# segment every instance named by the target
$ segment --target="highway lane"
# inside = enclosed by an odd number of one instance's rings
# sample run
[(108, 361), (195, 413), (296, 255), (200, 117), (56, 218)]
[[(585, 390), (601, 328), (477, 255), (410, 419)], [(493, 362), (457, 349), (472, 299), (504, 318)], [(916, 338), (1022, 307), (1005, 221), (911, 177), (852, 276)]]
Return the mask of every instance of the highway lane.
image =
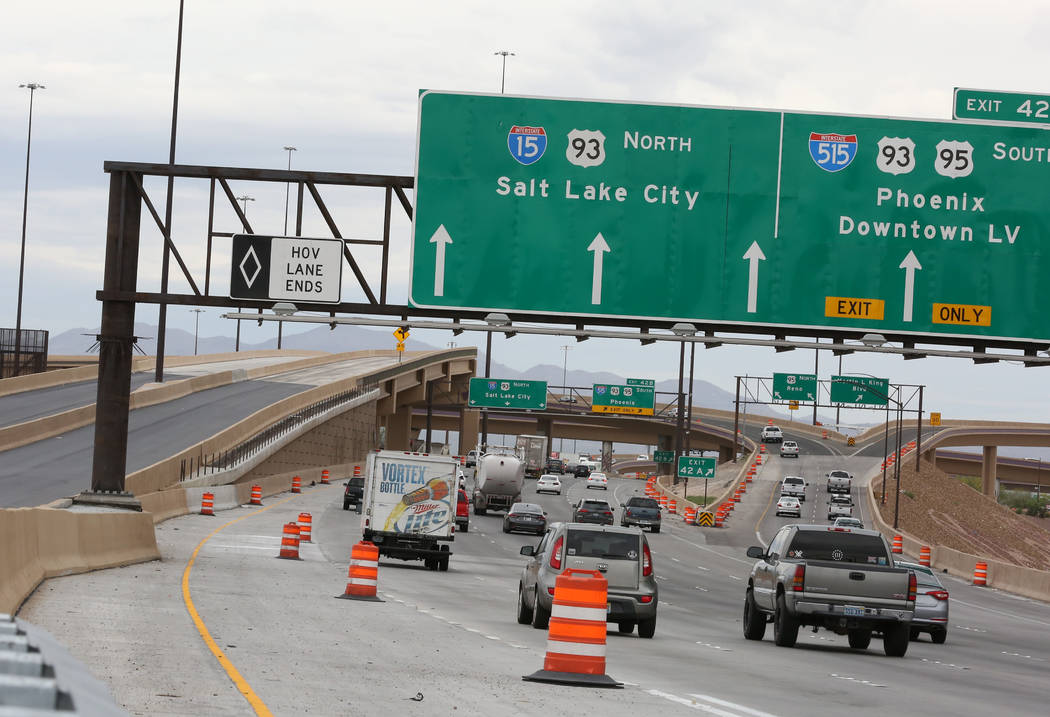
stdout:
[[(97, 379), (90, 380), (8, 395), (0, 398), (0, 428), (94, 404), (97, 397)], [(131, 379), (131, 390), (133, 391), (153, 380), (154, 372), (133, 372)], [(189, 374), (179, 373), (167, 375), (169, 381), (187, 378)]]
[[(359, 375), (397, 362), (387, 357), (364, 357), (326, 366), (303, 369), (303, 382), (296, 383), (297, 371), (287, 372), (265, 379), (240, 382), (195, 393), (179, 399), (132, 411), (129, 417), (127, 472), (131, 473), (170, 456), (219, 432), (257, 411), (278, 401), (340, 376)], [(46, 440), (0, 453), (0, 507), (34, 506), (76, 494), (90, 487), (94, 432), (94, 426), (90, 425)], [(323, 367), (324, 379), (319, 377)]]
[[(761, 643), (743, 640), (740, 623), (744, 589), (752, 561), (743, 556), (765, 504), (749, 492), (726, 530), (698, 529), (667, 517), (663, 533), (648, 535), (661, 592), (657, 633), (651, 640), (609, 632), (606, 672), (627, 684), (623, 690), (608, 691), (524, 683), (519, 678), (542, 668), (547, 632), (516, 624), (514, 613), (518, 577), (526, 559), (518, 555), (519, 546), (539, 542), (535, 536), (502, 534), (502, 515), (471, 516), (470, 532), (456, 536), (449, 572), (426, 571), (417, 563), (381, 560), (379, 588), (383, 603), (356, 603), (331, 599), (344, 588), (350, 548), (360, 538), (360, 515), (342, 510), (336, 487), (308, 489), (302, 496), (267, 498), (267, 514), (243, 508), (214, 518), (187, 516), (157, 526), (165, 562), (49, 581), (30, 599), (23, 616), (56, 633), (77, 656), (111, 681), (115, 696), (131, 711), (155, 714), (251, 714), (251, 710), (209, 654), (179, 605), (179, 580), (188, 555), (201, 538), (233, 518), (245, 518), (221, 531), (202, 548), (189, 583), (200, 617), (234, 665), (274, 713), (523, 714), (715, 714), (734, 717), (914, 714), (953, 716), (988, 711), (1003, 715), (1045, 714), (1050, 606), (947, 580), (953, 601), (948, 643), (913, 642), (905, 658), (886, 658), (877, 639), (867, 651), (851, 651), (843, 636), (802, 631), (797, 648), (776, 648), (769, 631)], [(303, 509), (314, 513), (314, 543), (303, 547), (301, 562), (275, 560), (281, 525)], [(536, 496), (529, 480), (523, 497), (543, 505), (553, 519), (567, 517), (572, 499), (605, 492), (583, 489), (583, 480), (565, 477), (565, 496)], [(611, 479), (608, 498), (617, 504), (642, 488), (640, 481)], [(711, 536), (735, 534), (733, 545), (714, 545)], [(107, 615), (107, 630), (96, 630), (91, 615)], [(421, 704), (409, 699), (422, 692)]]

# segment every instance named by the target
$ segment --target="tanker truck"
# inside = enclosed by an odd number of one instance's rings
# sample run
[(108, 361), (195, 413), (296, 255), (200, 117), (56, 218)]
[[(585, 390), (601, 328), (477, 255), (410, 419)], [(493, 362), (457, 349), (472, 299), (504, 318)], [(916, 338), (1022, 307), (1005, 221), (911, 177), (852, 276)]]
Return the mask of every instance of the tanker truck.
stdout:
[(516, 502), (520, 501), (524, 475), (524, 465), (515, 455), (507, 453), (490, 453), (482, 455), (478, 462), (475, 477), (475, 488), (473, 496), (474, 511), (475, 515), (485, 515), (487, 510), (508, 510)]

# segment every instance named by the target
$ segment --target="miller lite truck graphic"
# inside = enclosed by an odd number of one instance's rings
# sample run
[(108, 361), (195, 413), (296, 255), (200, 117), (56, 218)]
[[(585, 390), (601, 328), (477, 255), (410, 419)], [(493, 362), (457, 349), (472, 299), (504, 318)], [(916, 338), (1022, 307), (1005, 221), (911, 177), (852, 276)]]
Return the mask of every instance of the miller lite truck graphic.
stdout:
[(457, 494), (457, 462), (449, 456), (393, 451), (376, 451), (368, 455), (363, 500), (362, 532), (364, 540), (373, 542), (378, 548), (380, 555), (404, 560), (423, 560), (428, 569), (447, 571), (451, 552), (447, 542), (454, 540), (454, 528)]

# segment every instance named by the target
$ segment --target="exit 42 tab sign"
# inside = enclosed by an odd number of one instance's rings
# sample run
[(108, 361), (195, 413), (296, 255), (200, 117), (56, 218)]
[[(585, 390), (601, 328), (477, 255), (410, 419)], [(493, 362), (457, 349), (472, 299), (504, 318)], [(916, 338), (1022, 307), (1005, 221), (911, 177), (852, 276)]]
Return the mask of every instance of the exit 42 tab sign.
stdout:
[(308, 303), (340, 303), (341, 273), (343, 258), (343, 244), (342, 240), (250, 235), (233, 235), (232, 240), (233, 250), (231, 264), (230, 297), (234, 299), (286, 301)]

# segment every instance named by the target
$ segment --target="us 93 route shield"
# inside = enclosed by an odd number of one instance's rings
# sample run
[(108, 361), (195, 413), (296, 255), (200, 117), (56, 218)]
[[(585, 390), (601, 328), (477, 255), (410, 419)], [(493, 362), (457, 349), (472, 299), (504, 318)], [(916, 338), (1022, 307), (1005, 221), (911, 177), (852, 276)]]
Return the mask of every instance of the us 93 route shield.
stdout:
[(1050, 141), (1043, 130), (1021, 127), (752, 110), (425, 92), (421, 96), (409, 304), (413, 306), (723, 323), (765, 327), (837, 328), (856, 331), (1043, 341), (1050, 339), (1050, 324), (1040, 313), (1042, 280), (1050, 271), (1050, 247), (1044, 196), (1050, 180)]

